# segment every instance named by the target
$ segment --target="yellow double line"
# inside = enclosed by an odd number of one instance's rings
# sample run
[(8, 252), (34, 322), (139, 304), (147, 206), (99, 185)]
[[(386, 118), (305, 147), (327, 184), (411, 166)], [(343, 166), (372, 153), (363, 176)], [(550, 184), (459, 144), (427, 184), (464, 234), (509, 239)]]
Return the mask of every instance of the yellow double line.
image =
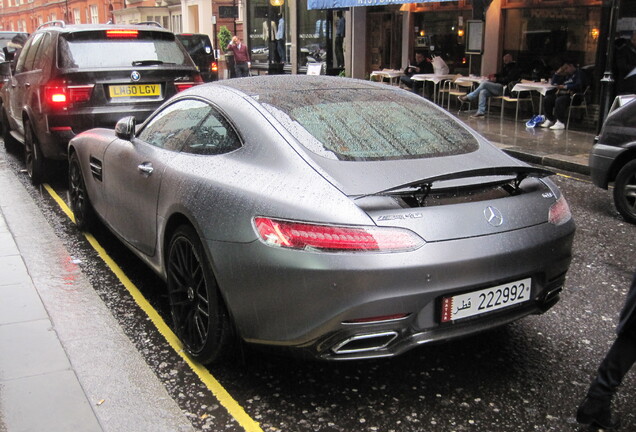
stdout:
[[(122, 270), (106, 252), (91, 233), (82, 233), (101, 258), (125, 287), (139, 306), (146, 314), (171, 347), (190, 367), (217, 399), (220, 403), (246, 432), (263, 432), (258, 422), (252, 419), (206, 368), (189, 358), (186, 354), (180, 341), (157, 312), (145, 298), (139, 290), (130, 280)], [(48, 184), (43, 184), (46, 190), (70, 219), (75, 222), (73, 213), (64, 201)]]

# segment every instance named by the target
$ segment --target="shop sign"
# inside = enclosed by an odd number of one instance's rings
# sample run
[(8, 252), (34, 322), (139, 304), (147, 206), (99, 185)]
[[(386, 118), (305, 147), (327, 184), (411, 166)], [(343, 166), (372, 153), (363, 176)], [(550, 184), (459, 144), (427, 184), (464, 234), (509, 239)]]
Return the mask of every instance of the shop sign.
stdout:
[(444, 1), (454, 1), (452, 0), (427, 0), (415, 2), (407, 0), (307, 0), (309, 10), (314, 9), (329, 9), (344, 8), (362, 6), (379, 6), (409, 3), (428, 3)]

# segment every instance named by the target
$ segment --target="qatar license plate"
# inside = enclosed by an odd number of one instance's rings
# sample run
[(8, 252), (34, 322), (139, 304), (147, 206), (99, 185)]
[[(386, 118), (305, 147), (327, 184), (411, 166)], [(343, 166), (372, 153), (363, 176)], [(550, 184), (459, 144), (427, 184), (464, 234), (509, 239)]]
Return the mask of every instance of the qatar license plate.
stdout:
[(161, 88), (160, 84), (127, 84), (125, 85), (109, 85), (109, 94), (111, 98), (126, 97), (124, 98), (139, 97), (144, 97), (161, 96)]
[(450, 297), (446, 297), (442, 298), (442, 305), (441, 322), (447, 322), (459, 320), (511, 306), (529, 301), (531, 297), (531, 277), (521, 280)]

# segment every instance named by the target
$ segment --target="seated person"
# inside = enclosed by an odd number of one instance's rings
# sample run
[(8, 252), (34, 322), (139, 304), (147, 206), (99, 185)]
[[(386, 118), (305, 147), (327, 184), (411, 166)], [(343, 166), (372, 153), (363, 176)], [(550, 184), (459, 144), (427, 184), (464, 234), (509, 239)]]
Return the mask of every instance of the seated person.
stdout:
[(505, 86), (512, 82), (519, 80), (521, 74), (519, 69), (511, 54), (507, 54), (503, 56), (503, 62), (502, 71), (491, 77), (489, 81), (484, 81), (473, 91), (464, 96), (457, 96), (461, 102), (478, 100), (478, 111), (471, 117), (484, 117), (487, 109), (487, 101), (490, 96), (499, 96), (503, 95)]
[(405, 68), (404, 73), (405, 75), (400, 77), (400, 82), (413, 90), (414, 92), (419, 94), (421, 92), (423, 81), (416, 81), (411, 78), (414, 74), (418, 74), (433, 73), (433, 67), (430, 59), (426, 58), (422, 52), (416, 52), (415, 57), (415, 65), (410, 65)]
[[(566, 62), (556, 71), (551, 80), (551, 84), (555, 85), (557, 88), (547, 93), (544, 100), (546, 120), (541, 125), (541, 127), (553, 130), (560, 130), (565, 129), (565, 124), (567, 121), (567, 111), (570, 104), (571, 95), (582, 91), (583, 85), (583, 80), (582, 71), (572, 63)], [(580, 104), (582, 100), (573, 100), (573, 104)]]

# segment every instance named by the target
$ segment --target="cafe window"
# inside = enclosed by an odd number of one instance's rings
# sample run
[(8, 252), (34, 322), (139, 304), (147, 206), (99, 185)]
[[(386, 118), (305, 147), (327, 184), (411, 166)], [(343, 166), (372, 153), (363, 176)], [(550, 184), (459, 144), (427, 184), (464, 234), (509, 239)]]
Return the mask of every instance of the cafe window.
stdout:
[[(440, 55), (448, 65), (452, 73), (461, 73), (468, 74), (468, 59), (465, 53), (465, 36), (466, 22), (472, 18), (472, 11), (467, 10), (463, 11), (452, 11), (445, 12), (441, 11), (418, 13), (415, 22), (415, 51), (422, 52), (427, 56)], [(414, 57), (411, 53), (409, 57)]]
[(505, 9), (504, 52), (513, 54), (528, 79), (546, 78), (565, 61), (570, 61), (582, 66), (594, 65), (598, 43), (601, 14), (601, 7), (581, 7), (573, 8), (539, 8)]

